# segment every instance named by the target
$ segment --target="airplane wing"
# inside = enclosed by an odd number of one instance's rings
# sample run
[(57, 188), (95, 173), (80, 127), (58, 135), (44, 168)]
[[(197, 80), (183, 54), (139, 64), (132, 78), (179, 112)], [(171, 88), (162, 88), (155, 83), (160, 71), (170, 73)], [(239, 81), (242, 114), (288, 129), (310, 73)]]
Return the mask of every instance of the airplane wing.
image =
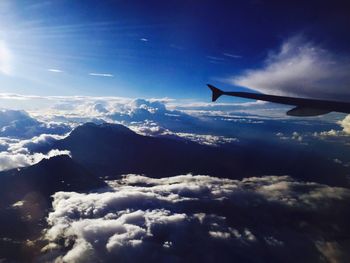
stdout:
[(288, 111), (286, 115), (295, 116), (313, 116), (322, 115), (333, 111), (337, 112), (346, 113), (350, 113), (350, 103), (345, 102), (333, 101), (311, 99), (290, 97), (270, 95), (254, 93), (244, 92), (229, 92), (223, 91), (217, 88), (212, 85), (208, 84), (208, 86), (212, 91), (212, 101), (215, 102), (220, 96), (224, 95), (233, 96), (270, 102), (282, 104), (292, 105), (296, 106), (296, 107)]

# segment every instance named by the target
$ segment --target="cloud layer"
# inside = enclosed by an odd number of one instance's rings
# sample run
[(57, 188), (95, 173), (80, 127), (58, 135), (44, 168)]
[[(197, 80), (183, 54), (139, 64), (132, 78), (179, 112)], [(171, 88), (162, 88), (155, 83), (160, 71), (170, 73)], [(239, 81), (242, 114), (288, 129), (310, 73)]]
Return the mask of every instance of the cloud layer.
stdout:
[(22, 110), (12, 110), (4, 109), (0, 111), (0, 136), (20, 139), (26, 139), (46, 133), (47, 134), (62, 134), (66, 133), (72, 129), (69, 125), (63, 123), (49, 122), (41, 122), (36, 119), (32, 117), (26, 112)]
[[(50, 122), (42, 122), (30, 116), (27, 112), (19, 110), (4, 110), (0, 110), (0, 171), (32, 165), (39, 162), (43, 159), (59, 155), (70, 155), (69, 151), (53, 149), (49, 147), (53, 141), (61, 139), (65, 137), (67, 133), (71, 130), (71, 126), (62, 123)], [(35, 150), (43, 147), (47, 148), (47, 152), (43, 153)]]
[(247, 178), (240, 181), (203, 176), (187, 175), (158, 179), (135, 175), (127, 175), (123, 179), (110, 182), (110, 188), (96, 193), (57, 192), (53, 197), (53, 210), (48, 217), (49, 227), (45, 233), (45, 239), (50, 243), (42, 249), (44, 255), (42, 260), (62, 260), (66, 262), (93, 262), (98, 258), (105, 262), (188, 262), (192, 261), (210, 262), (214, 261), (223, 262), (263, 262), (268, 261), (289, 262), (342, 261), (349, 259), (350, 255), (346, 249), (347, 239), (350, 233), (348, 228), (350, 196), (350, 190), (312, 183), (298, 182), (287, 176), (277, 177)]

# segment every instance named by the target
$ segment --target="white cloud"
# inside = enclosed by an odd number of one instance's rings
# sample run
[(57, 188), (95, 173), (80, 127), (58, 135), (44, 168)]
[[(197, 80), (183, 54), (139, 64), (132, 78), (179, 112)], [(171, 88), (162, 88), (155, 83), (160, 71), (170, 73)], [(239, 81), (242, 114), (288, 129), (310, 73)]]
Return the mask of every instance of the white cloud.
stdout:
[(347, 139), (350, 133), (350, 115), (347, 115), (344, 119), (337, 121), (337, 125), (338, 124), (344, 129), (340, 130), (337, 130), (333, 129), (326, 131), (319, 132), (315, 132), (313, 135), (316, 137), (322, 138), (323, 139), (329, 137), (344, 137), (344, 139)]
[(207, 56), (207, 58), (211, 60), (221, 62), (219, 61), (224, 61), (225, 59), (221, 57), (211, 56)]
[(4, 152), (0, 152), (0, 171), (6, 170), (23, 167), (29, 166), (37, 163), (44, 159), (48, 159), (55, 156), (64, 155), (69, 155), (70, 157), (70, 152), (66, 150), (62, 150), (55, 149), (51, 150), (46, 154), (40, 153), (35, 153), (31, 154), (27, 153), (20, 153)]
[(306, 41), (301, 36), (296, 36), (285, 41), (279, 50), (275, 52), (271, 52), (267, 58), (263, 67), (259, 69), (248, 70), (240, 76), (235, 76), (227, 80), (232, 84), (249, 88), (265, 93), (284, 95), (290, 95), (304, 97), (323, 98), (343, 100), (350, 97), (350, 93), (348, 88), (350, 84), (350, 77), (348, 73), (350, 70), (350, 60), (348, 57), (334, 54), (313, 43)]
[(65, 138), (68, 134), (68, 133), (64, 135), (50, 134), (43, 134), (34, 137), (30, 139), (26, 139), (22, 140), (13, 138), (4, 137), (0, 137), (0, 171), (23, 167), (28, 166), (35, 164), (39, 162), (43, 159), (47, 159), (59, 155), (69, 155), (70, 157), (70, 152), (66, 150), (61, 150), (53, 149), (45, 154), (35, 151), (39, 148), (45, 148), (49, 149), (52, 144), (57, 140)]
[(223, 53), (223, 55), (231, 58), (237, 59), (242, 58), (242, 57), (243, 56), (234, 54), (228, 53)]
[(31, 138), (39, 135), (45, 133), (54, 133), (59, 134), (66, 133), (71, 130), (70, 126), (65, 124), (52, 122), (43, 122), (39, 121), (31, 116), (26, 112), (22, 110), (12, 110), (4, 109), (0, 111), (0, 136), (14, 138), (21, 138), (19, 139), (27, 138)]
[(64, 135), (50, 134), (42, 134), (38, 136), (36, 136), (30, 139), (20, 140), (13, 141), (7, 144), (7, 151), (14, 153), (28, 153), (33, 151), (37, 147), (43, 146), (47, 146), (51, 145), (54, 141), (58, 140), (63, 139), (68, 136), (68, 133)]
[(332, 129), (328, 131), (317, 132), (313, 133), (313, 136), (323, 139), (329, 137), (337, 137), (344, 136), (347, 134), (342, 131)]
[(7, 75), (9, 75), (12, 73), (13, 69), (13, 55), (6, 42), (0, 39), (0, 73)]
[[(16, 105), (15, 109), (18, 109), (18, 100), (22, 100), (27, 102), (19, 104), (25, 110), (36, 116), (40, 117), (47, 116), (66, 117), (71, 119), (78, 118), (84, 118), (105, 117), (108, 110), (110, 114), (115, 114), (115, 117), (120, 118), (128, 116), (138, 122), (143, 117), (146, 119), (161, 115), (169, 114), (178, 115), (185, 114), (188, 116), (200, 117), (204, 115), (224, 115), (235, 113), (247, 113), (252, 116), (257, 114), (270, 117), (277, 113), (284, 118), (286, 113), (274, 110), (278, 106), (265, 103), (260, 101), (256, 102), (238, 103), (216, 103), (185, 101), (178, 101), (167, 98), (153, 99), (137, 99), (118, 97), (103, 97), (81, 96), (38, 96), (4, 93), (0, 93), (0, 102), (4, 105)], [(97, 109), (92, 109), (96, 107), (104, 107), (105, 115)]]
[(114, 75), (109, 73), (92, 73), (94, 72), (88, 74), (91, 76), (106, 77), (114, 77)]
[[(309, 260), (318, 260), (324, 253), (320, 250), (325, 240), (339, 245), (335, 252), (341, 251), (341, 245), (334, 237), (339, 229), (341, 235), (347, 235), (347, 227), (346, 220), (350, 193), (348, 189), (327, 186), (314, 183), (298, 182), (287, 176), (270, 176), (258, 178), (247, 178), (240, 181), (203, 176), (184, 175), (158, 179), (135, 175), (128, 175), (119, 180), (109, 182), (111, 188), (94, 193), (56, 192), (53, 197), (53, 210), (47, 218), (49, 225), (44, 237), (49, 243), (42, 251), (52, 260), (62, 260), (66, 262), (93, 262), (98, 258), (103, 261), (111, 260), (120, 262), (131, 261), (168, 261), (174, 259), (178, 261), (188, 261), (194, 258), (207, 262), (214, 258), (220, 262), (251, 261), (251, 255), (260, 259), (266, 258), (264, 254), (268, 249), (268, 260), (283, 261), (281, 255), (295, 260), (300, 253)], [(299, 223), (294, 214), (303, 219)], [(327, 260), (332, 260), (332, 256), (327, 254)], [(331, 228), (335, 223), (338, 228)], [(333, 213), (332, 217), (324, 216)], [(311, 211), (314, 216), (309, 217)], [(312, 218), (319, 218), (315, 222)]]
[(164, 132), (162, 135), (166, 136), (169, 135), (177, 136), (184, 139), (193, 141), (194, 142), (204, 145), (213, 146), (217, 146), (221, 144), (232, 143), (240, 141), (236, 138), (227, 137), (223, 136), (199, 134), (191, 133), (183, 133), (179, 132), (175, 133), (168, 131), (170, 132)]
[(140, 38), (140, 41), (144, 42), (148, 42), (149, 40), (146, 38)]
[(148, 120), (141, 122), (131, 122), (128, 126), (130, 129), (139, 134), (147, 136), (165, 137), (169, 137), (171, 138), (188, 140), (204, 145), (213, 146), (217, 146), (221, 144), (231, 143), (240, 141), (236, 138), (228, 137), (209, 134), (201, 134), (181, 132), (173, 132), (160, 126), (156, 123)]
[(63, 71), (59, 69), (49, 68), (51, 69), (47, 69), (48, 71), (56, 73), (62, 73)]
[(340, 125), (343, 127), (343, 131), (347, 134), (350, 134), (350, 115), (347, 115), (344, 119), (340, 121)]
[[(36, 108), (30, 110), (30, 116), (40, 121), (30, 126), (30, 119), (23, 118), (20, 122), (9, 122), (0, 136), (21, 136), (21, 138), (31, 138), (42, 133), (65, 133), (79, 124), (87, 122), (101, 123), (106, 122), (123, 124), (144, 135), (160, 136), (161, 135), (186, 138), (204, 144), (220, 144), (225, 142), (231, 142), (237, 138), (242, 139), (250, 130), (266, 126), (273, 120), (286, 120), (290, 124), (300, 125), (295, 121), (285, 115), (286, 108), (276, 104), (270, 104), (259, 101), (243, 103), (223, 103), (215, 104), (202, 102), (184, 101), (175, 101), (167, 98), (157, 99), (137, 99), (113, 97), (65, 96), (52, 96), (46, 97), (24, 96), (13, 94), (4, 94), (4, 99), (0, 98), (0, 102), (4, 104), (13, 97), (13, 101), (18, 105), (18, 98), (26, 102), (20, 104), (36, 105)], [(325, 122), (329, 127), (334, 128), (330, 123), (335, 122), (335, 118), (327, 120), (323, 118), (317, 118), (309, 122), (318, 123)], [(232, 129), (232, 123), (240, 124), (241, 129)], [(278, 129), (271, 132), (276, 133), (282, 130)], [(246, 128), (248, 132), (240, 132)]]

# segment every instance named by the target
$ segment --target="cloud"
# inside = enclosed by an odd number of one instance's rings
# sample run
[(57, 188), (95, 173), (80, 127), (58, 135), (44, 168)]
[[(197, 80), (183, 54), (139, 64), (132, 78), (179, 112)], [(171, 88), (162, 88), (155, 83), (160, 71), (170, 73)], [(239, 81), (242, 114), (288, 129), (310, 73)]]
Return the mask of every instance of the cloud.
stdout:
[[(38, 148), (49, 148), (55, 141), (63, 139), (68, 136), (68, 133), (64, 135), (50, 134), (42, 134), (38, 136), (36, 136), (30, 139), (11, 141), (7, 144), (7, 151), (9, 151), (15, 153), (29, 153), (33, 152)], [(5, 141), (7, 140), (5, 137)], [(0, 142), (1, 144), (1, 139)]]
[(109, 73), (89, 73), (90, 76), (106, 77), (114, 77), (114, 75)]
[(228, 53), (223, 53), (223, 55), (231, 58), (237, 59), (242, 58), (242, 57), (243, 56), (234, 54)]
[(144, 42), (148, 42), (149, 40), (146, 38), (140, 38), (140, 41)]
[(66, 150), (62, 150), (55, 149), (51, 150), (46, 154), (40, 153), (27, 154), (25, 153), (1, 152), (0, 153), (0, 171), (29, 166), (37, 163), (44, 159), (48, 159), (55, 156), (63, 155), (67, 155), (71, 156), (70, 152)]
[(12, 73), (13, 67), (13, 55), (6, 42), (0, 39), (0, 73), (7, 75), (9, 75)]
[(225, 59), (220, 57), (212, 56), (207, 56), (208, 59), (215, 61), (224, 61)]
[(347, 133), (345, 134), (350, 134), (350, 115), (347, 115), (344, 119), (339, 122), (343, 129), (343, 132)]
[[(5, 130), (0, 136), (15, 136), (15, 138), (31, 138), (40, 134), (58, 134), (63, 135), (79, 124), (87, 122), (101, 123), (106, 122), (123, 124), (142, 134), (156, 136), (161, 135), (186, 138), (201, 143), (223, 142), (229, 140), (236, 140), (255, 135), (257, 129), (271, 135), (278, 132), (300, 131), (305, 128), (310, 129), (309, 123), (313, 125), (313, 132), (319, 132), (328, 129), (335, 129), (334, 119), (317, 118), (306, 121), (302, 119), (286, 117), (285, 112), (289, 107), (266, 103), (260, 101), (243, 103), (222, 103), (214, 104), (205, 102), (183, 101), (177, 101), (166, 98), (156, 99), (137, 99), (113, 97), (67, 96), (60, 96), (38, 97), (6, 94), (5, 99), (0, 100), (3, 105), (13, 97), (13, 101), (18, 105), (18, 99), (25, 101), (20, 105), (36, 105), (34, 109), (30, 109), (30, 114), (23, 113), (20, 121), (15, 121), (17, 117), (9, 121)], [(30, 121), (26, 115), (33, 119), (36, 118), (36, 123), (29, 125)], [(232, 125), (236, 125), (236, 129), (232, 129)], [(11, 115), (9, 111), (6, 115)]]
[(348, 139), (348, 137), (350, 133), (350, 115), (347, 115), (344, 119), (337, 121), (337, 125), (338, 123), (342, 128), (342, 130), (338, 130), (332, 129), (327, 131), (317, 132), (314, 133), (314, 136), (321, 138), (332, 137), (344, 137), (344, 139)]
[(147, 120), (143, 122), (131, 122), (128, 126), (130, 129), (139, 134), (147, 136), (165, 137), (178, 139), (189, 140), (203, 145), (214, 146), (218, 146), (222, 144), (238, 142), (239, 140), (236, 138), (206, 134), (187, 133), (183, 132), (173, 132), (160, 126), (157, 123)]
[[(34, 164), (45, 158), (49, 158), (58, 155), (66, 154), (70, 155), (69, 151), (51, 149), (51, 145), (57, 140), (65, 138), (70, 130), (67, 126), (54, 123), (46, 123), (40, 122), (29, 116), (25, 111), (5, 110), (0, 110), (0, 135), (4, 137), (0, 137), (0, 171), (27, 166)], [(49, 152), (45, 154), (37, 151), (42, 149)], [(57, 134), (46, 134), (45, 132), (59, 133)]]
[(232, 84), (245, 87), (266, 93), (304, 97), (333, 99), (342, 100), (350, 98), (350, 93), (348, 88), (350, 84), (350, 77), (348, 73), (350, 70), (350, 60), (348, 56), (335, 54), (311, 42), (306, 41), (302, 36), (296, 36), (290, 38), (284, 42), (278, 51), (270, 52), (265, 61), (264, 66), (259, 69), (248, 70), (241, 75), (233, 77), (227, 80)]
[(345, 136), (346, 134), (342, 131), (332, 129), (328, 131), (317, 132), (313, 133), (313, 136), (323, 139), (329, 137), (336, 137)]
[(58, 134), (64, 134), (71, 130), (70, 126), (65, 124), (52, 122), (41, 122), (30, 116), (27, 112), (20, 110), (0, 110), (0, 136), (5, 137), (17, 138), (21, 139), (26, 138), (31, 138), (45, 133)]
[(259, 262), (264, 261), (303, 262), (324, 261), (345, 260), (349, 255), (345, 241), (339, 237), (349, 236), (347, 224), (349, 218), (350, 190), (343, 188), (331, 187), (315, 183), (299, 182), (287, 176), (269, 176), (258, 178), (247, 178), (240, 181), (206, 176), (184, 175), (159, 179), (136, 175), (128, 175), (119, 180), (109, 182), (111, 188), (94, 193), (56, 192), (53, 197), (53, 210), (47, 218), (49, 226), (44, 235), (49, 244), (42, 249), (46, 259), (70, 262), (93, 262), (98, 258), (102, 261), (135, 262), (141, 260), (147, 262), (159, 262), (172, 261), (176, 262), (191, 261), (212, 262), (214, 259), (221, 262)]
[(55, 69), (51, 68), (52, 69), (47, 69), (48, 71), (56, 73), (62, 73), (63, 71), (59, 69)]
[(204, 145), (213, 146), (217, 146), (222, 144), (238, 142), (240, 141), (236, 138), (232, 138), (223, 136), (219, 136), (206, 134), (183, 133), (178, 132), (180, 133), (174, 133), (166, 134), (166, 133), (163, 135), (174, 135), (187, 140), (190, 140), (197, 143)]
[(175, 132), (179, 130), (183, 131), (190, 125), (194, 125), (200, 120), (181, 111), (168, 109), (165, 103), (160, 100), (155, 100), (135, 99), (125, 103), (116, 103), (110, 108), (110, 112), (105, 116), (114, 121), (121, 122), (127, 125), (144, 122), (143, 126), (148, 121), (156, 123), (160, 126)]

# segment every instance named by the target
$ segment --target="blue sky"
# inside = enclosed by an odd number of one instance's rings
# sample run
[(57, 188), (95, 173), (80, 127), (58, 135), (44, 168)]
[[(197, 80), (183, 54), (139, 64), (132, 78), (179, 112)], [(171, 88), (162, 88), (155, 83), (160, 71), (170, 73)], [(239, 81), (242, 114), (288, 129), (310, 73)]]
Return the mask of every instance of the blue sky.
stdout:
[[(300, 4), (296, 1), (225, 1), (91, 1), (61, 1), (1, 1), (0, 50), (1, 57), (0, 70), (1, 92), (42, 95), (75, 95), (145, 97), (165, 97), (185, 99), (208, 100), (209, 92), (205, 86), (206, 82), (213, 83), (227, 89), (241, 89), (235, 81), (225, 81), (235, 76), (240, 76), (249, 70), (266, 67), (272, 52), (278, 52), (288, 39), (302, 36), (296, 45), (305, 46), (316, 42), (318, 50), (326, 49), (331, 58), (348, 57), (350, 40), (346, 25), (350, 23), (348, 14), (349, 8), (340, 1), (332, 1), (332, 5), (315, 1)], [(249, 80), (241, 83), (253, 83)]]

